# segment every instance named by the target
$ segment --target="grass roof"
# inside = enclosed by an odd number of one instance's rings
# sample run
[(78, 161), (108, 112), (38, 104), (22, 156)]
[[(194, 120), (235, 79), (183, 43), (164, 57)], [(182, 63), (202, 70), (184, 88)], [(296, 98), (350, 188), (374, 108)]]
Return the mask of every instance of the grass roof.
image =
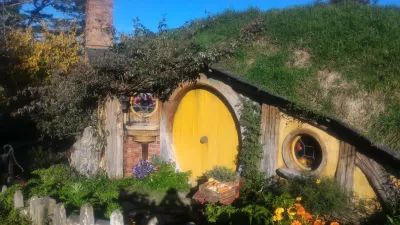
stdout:
[[(256, 9), (250, 9), (243, 12), (227, 11), (191, 25), (200, 27), (190, 40), (199, 51), (233, 40), (242, 40), (231, 57), (222, 58), (212, 66), (230, 71), (251, 83), (255, 84), (272, 93), (281, 95), (302, 107), (313, 110), (322, 115), (339, 119), (349, 124), (380, 145), (387, 146), (392, 149), (400, 151), (400, 8), (394, 7), (371, 6), (358, 4), (324, 4), (297, 7), (263, 12)], [(252, 29), (260, 29), (261, 34), (254, 38), (248, 38), (252, 33)], [(261, 28), (253, 24), (262, 24)]]

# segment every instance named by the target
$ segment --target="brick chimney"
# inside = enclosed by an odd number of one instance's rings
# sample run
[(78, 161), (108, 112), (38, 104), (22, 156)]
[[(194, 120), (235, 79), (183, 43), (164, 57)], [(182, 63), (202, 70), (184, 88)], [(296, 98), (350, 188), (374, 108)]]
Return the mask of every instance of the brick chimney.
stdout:
[(86, 16), (85, 39), (85, 46), (87, 50), (94, 49), (105, 49), (112, 45), (113, 6), (113, 0), (86, 0)]

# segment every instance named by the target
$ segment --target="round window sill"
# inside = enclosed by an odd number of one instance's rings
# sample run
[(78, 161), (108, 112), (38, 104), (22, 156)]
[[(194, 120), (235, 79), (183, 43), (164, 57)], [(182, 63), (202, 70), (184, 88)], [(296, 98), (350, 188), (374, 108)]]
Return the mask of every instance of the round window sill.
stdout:
[[(284, 162), (287, 168), (292, 169), (303, 172), (307, 172), (313, 174), (318, 174), (322, 172), (325, 168), (327, 164), (328, 154), (327, 148), (324, 142), (320, 136), (315, 132), (308, 129), (302, 128), (304, 129), (299, 129), (289, 133), (284, 140), (282, 147), (282, 154)], [(308, 135), (312, 137), (317, 141), (321, 148), (322, 156), (321, 162), (317, 168), (313, 169), (307, 168), (299, 163), (295, 157), (293, 153), (292, 145), (295, 140), (299, 135)]]

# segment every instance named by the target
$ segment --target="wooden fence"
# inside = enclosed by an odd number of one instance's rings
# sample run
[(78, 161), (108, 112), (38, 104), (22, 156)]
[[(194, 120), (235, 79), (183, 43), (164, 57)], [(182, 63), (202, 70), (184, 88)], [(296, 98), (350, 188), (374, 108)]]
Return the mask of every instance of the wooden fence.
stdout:
[[(56, 200), (49, 197), (32, 197), (28, 202), (27, 206), (24, 205), (23, 193), (19, 190), (14, 193), (14, 197), (13, 201), (14, 205), (14, 208), (19, 209), (22, 215), (29, 216), (32, 220), (32, 225), (43, 225), (47, 224), (60, 225), (124, 225), (124, 221), (123, 216), (120, 210), (113, 211), (110, 217), (110, 221), (104, 220), (95, 220), (93, 211), (93, 207), (89, 204), (85, 204), (81, 206), (80, 213), (79, 215), (73, 214), (67, 217), (65, 208), (62, 203), (56, 203)], [(4, 185), (1, 191), (5, 192), (7, 189)]]

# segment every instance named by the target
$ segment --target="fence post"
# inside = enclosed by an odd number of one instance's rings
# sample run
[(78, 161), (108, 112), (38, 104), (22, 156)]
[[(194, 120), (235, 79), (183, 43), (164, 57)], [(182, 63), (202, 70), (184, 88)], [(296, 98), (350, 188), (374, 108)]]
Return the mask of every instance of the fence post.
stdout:
[(33, 197), (30, 201), (30, 216), (32, 220), (32, 224), (35, 225), (42, 225), (47, 223), (49, 218), (53, 218), (54, 214), (54, 209), (56, 204), (55, 200), (49, 197), (40, 197), (42, 198)]
[(17, 190), (14, 194), (14, 200), (13, 198), (14, 208), (16, 209), (25, 207), (24, 206), (24, 204), (23, 195), (21, 191), (22, 190)]
[(57, 204), (56, 204), (54, 211), (53, 218), (53, 225), (66, 225), (67, 221), (66, 216), (66, 211), (64, 205), (61, 203)]
[(110, 218), (110, 225), (124, 225), (124, 221), (123, 216), (120, 210), (116, 210), (112, 212)]
[(88, 203), (83, 205), (82, 204), (80, 211), (80, 225), (94, 225), (94, 218), (93, 207)]
[(5, 185), (3, 185), (1, 191), (3, 193), (7, 191), (7, 186)]

